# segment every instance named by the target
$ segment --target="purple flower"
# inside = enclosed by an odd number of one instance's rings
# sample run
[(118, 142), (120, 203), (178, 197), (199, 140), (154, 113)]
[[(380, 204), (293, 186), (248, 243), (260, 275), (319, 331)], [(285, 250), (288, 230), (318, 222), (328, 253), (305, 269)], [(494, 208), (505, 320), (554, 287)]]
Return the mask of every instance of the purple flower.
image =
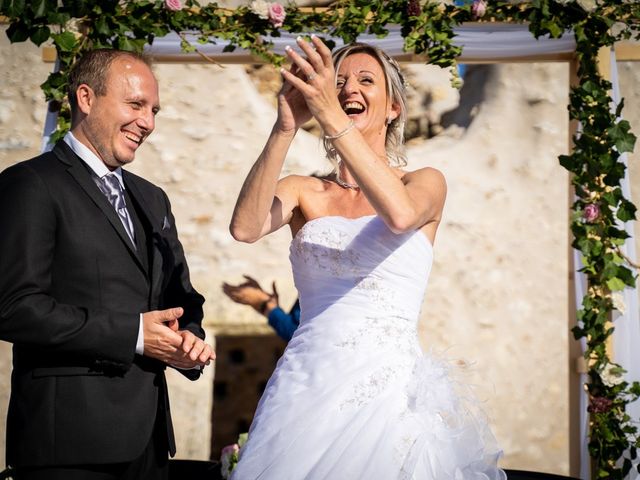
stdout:
[(268, 13), (268, 17), (269, 21), (273, 26), (273, 27), (278, 28), (282, 26), (286, 17), (286, 12), (284, 7), (280, 3), (274, 2), (269, 5)]
[(178, 11), (182, 9), (182, 7), (181, 0), (165, 0), (164, 2), (164, 6), (167, 10), (172, 11)]
[(421, 10), (420, 5), (418, 0), (408, 0), (406, 9), (408, 17), (409, 16), (419, 16), (421, 12)]
[(471, 11), (474, 18), (479, 18), (484, 16), (486, 12), (487, 5), (487, 1), (485, 0), (474, 0), (473, 5), (472, 3)]
[(613, 401), (605, 397), (591, 397), (590, 404), (587, 409), (589, 413), (605, 413), (612, 409)]
[(586, 221), (590, 223), (595, 221), (600, 215), (600, 209), (598, 205), (596, 204), (588, 204), (585, 208), (583, 213), (583, 217)]

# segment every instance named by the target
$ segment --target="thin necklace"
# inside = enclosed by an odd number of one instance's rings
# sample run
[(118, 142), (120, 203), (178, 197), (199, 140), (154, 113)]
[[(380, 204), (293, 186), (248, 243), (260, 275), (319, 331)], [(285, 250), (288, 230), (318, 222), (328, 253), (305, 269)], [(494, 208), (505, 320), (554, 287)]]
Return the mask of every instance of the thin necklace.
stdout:
[(359, 185), (358, 185), (354, 183), (349, 183), (342, 180), (340, 176), (339, 169), (337, 172), (336, 170), (335, 180), (337, 184), (344, 188), (349, 189), (358, 190), (360, 189)]

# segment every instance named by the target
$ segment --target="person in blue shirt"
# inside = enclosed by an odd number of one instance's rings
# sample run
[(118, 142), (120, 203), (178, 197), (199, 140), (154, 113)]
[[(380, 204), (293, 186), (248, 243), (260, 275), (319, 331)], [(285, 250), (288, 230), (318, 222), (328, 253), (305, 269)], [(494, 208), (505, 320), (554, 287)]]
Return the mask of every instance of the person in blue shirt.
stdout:
[(232, 285), (224, 282), (222, 288), (223, 292), (232, 300), (237, 303), (248, 305), (258, 312), (267, 317), (269, 324), (282, 339), (289, 341), (299, 324), (300, 312), (300, 306), (298, 298), (288, 313), (283, 310), (279, 304), (279, 298), (275, 282), (272, 282), (272, 293), (266, 292), (255, 279), (247, 275), (243, 275), (246, 281), (238, 285)]

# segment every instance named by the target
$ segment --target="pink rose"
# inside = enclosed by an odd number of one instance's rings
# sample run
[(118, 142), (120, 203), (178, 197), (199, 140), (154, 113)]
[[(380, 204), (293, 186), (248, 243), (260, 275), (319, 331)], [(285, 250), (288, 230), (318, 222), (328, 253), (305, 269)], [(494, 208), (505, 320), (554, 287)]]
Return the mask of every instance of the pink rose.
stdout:
[(181, 0), (165, 0), (164, 5), (165, 8), (170, 11), (178, 11), (182, 9), (182, 7)]
[(600, 213), (600, 209), (598, 205), (596, 204), (588, 204), (585, 208), (583, 213), (583, 217), (586, 221), (590, 223), (594, 221), (599, 217)]
[(471, 9), (472, 14), (475, 18), (479, 18), (484, 16), (486, 11), (487, 4), (486, 0), (474, 0)]
[(221, 456), (231, 455), (239, 452), (239, 448), (238, 444), (232, 444), (224, 447), (221, 452)]
[(268, 18), (273, 27), (278, 28), (282, 26), (286, 17), (286, 12), (284, 7), (280, 3), (274, 2), (269, 5)]

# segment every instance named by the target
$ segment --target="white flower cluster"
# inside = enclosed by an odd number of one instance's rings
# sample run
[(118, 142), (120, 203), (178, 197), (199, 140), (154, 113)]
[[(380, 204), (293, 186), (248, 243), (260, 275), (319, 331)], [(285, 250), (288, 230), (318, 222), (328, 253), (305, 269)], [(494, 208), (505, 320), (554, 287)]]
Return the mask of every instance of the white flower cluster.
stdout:
[(578, 4), (584, 11), (590, 12), (594, 10), (598, 5), (597, 0), (555, 0), (556, 3), (563, 5), (567, 5), (574, 2)]
[(599, 373), (603, 383), (609, 387), (613, 387), (619, 384), (623, 381), (622, 375), (623, 369), (620, 367), (613, 364), (607, 364)]
[(622, 315), (624, 315), (626, 310), (626, 305), (622, 293), (618, 292), (612, 292), (611, 296), (613, 307), (616, 310)]
[(263, 19), (269, 19), (269, 12), (270, 2), (263, 0), (253, 0), (250, 4), (251, 11)]

